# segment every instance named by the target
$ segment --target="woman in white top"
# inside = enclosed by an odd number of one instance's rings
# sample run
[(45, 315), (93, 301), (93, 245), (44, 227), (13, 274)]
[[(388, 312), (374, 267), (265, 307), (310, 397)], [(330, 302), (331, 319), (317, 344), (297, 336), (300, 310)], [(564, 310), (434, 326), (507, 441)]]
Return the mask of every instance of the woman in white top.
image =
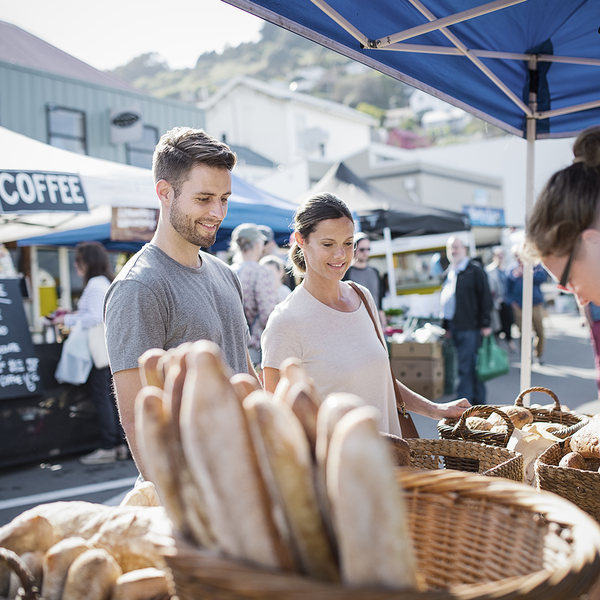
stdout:
[[(77, 305), (78, 310), (73, 313), (63, 313), (56, 316), (53, 322), (63, 324), (71, 328), (79, 321), (83, 329), (88, 329), (102, 323), (102, 313), (104, 296), (114, 277), (107, 252), (99, 242), (82, 242), (76, 247), (75, 266), (77, 273), (83, 280), (84, 288)], [(91, 399), (96, 406), (100, 431), (100, 448), (79, 459), (84, 464), (104, 464), (114, 462), (118, 459), (125, 459), (129, 457), (128, 447), (125, 441), (125, 435), (120, 423), (116, 402), (111, 389), (111, 373), (109, 367), (98, 369), (93, 365), (87, 381)]]
[[(354, 243), (354, 223), (351, 213), (344, 202), (331, 193), (321, 193), (307, 200), (298, 210), (295, 219), (295, 240), (289, 252), (296, 271), (303, 275), (303, 282), (271, 313), (262, 340), (265, 390), (274, 391), (279, 379), (279, 365), (288, 357), (299, 358), (322, 398), (333, 392), (352, 392), (380, 410), (380, 431), (401, 435), (387, 353), (375, 332), (373, 322), (355, 290), (342, 279), (353, 259)], [(445, 404), (434, 403), (398, 382), (407, 410), (433, 418), (458, 418), (470, 404), (465, 398)], [(367, 288), (361, 287), (371, 307), (373, 314), (377, 314), (376, 305)]]

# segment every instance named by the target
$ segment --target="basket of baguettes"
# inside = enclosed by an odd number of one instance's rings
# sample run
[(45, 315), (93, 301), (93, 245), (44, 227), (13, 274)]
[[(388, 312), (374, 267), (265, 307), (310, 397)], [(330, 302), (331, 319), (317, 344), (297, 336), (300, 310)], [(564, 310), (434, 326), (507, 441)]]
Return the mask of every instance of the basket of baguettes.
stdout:
[(446, 469), (396, 468), (390, 444), (377, 432), (377, 411), (350, 394), (331, 394), (321, 403), (297, 360), (282, 364), (281, 377), (274, 395), (261, 390), (248, 375), (231, 376), (223, 364), (218, 347), (207, 341), (164, 352), (151, 350), (140, 358), (145, 385), (136, 399), (136, 439), (144, 466), (177, 532), (159, 544), (172, 573), (178, 599), (357, 599), (441, 600), (578, 598), (592, 586), (600, 571), (600, 527), (585, 513), (557, 495), (541, 493), (516, 482)]
[[(507, 429), (506, 424), (496, 413), (488, 414), (481, 414), (484, 410), (484, 406), (475, 406), (467, 411), (458, 419), (444, 419), (438, 422), (437, 429), (441, 439), (461, 439), (469, 441), (474, 441), (500, 447), (506, 447), (515, 427), (519, 429), (527, 428), (531, 424), (544, 423), (546, 429), (556, 437), (565, 440), (583, 426), (587, 421), (587, 417), (576, 413), (561, 404), (556, 394), (547, 388), (538, 386), (524, 389), (516, 399), (514, 405), (494, 406), (509, 416), (513, 424), (512, 428)], [(552, 397), (553, 402), (547, 405), (533, 404), (528, 407), (524, 407), (523, 400), (526, 395), (539, 391)]]
[(568, 439), (554, 444), (539, 456), (535, 464), (536, 485), (539, 489), (553, 492), (572, 502), (588, 513), (600, 522), (600, 416), (597, 415)]

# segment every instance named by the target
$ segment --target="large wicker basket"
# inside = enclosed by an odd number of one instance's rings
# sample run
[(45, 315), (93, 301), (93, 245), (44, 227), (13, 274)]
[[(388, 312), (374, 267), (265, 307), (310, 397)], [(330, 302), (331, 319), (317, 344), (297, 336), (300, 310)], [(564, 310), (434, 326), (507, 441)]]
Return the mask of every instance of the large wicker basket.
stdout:
[[(514, 406), (523, 406), (523, 398), (528, 394), (539, 392), (549, 395), (554, 403), (553, 408), (546, 408), (528, 407), (534, 418), (534, 422), (550, 422), (564, 425), (564, 427), (552, 434), (558, 438), (566, 439), (583, 426), (588, 420), (586, 416), (567, 411), (563, 411), (558, 397), (548, 388), (537, 386), (524, 389), (515, 400)], [(512, 434), (512, 430), (506, 434), (487, 431), (471, 430), (466, 426), (466, 417), (482, 414), (490, 414), (485, 412), (485, 408), (493, 408), (486, 405), (473, 407), (464, 412), (460, 419), (448, 421), (444, 419), (438, 423), (437, 427), (440, 438), (445, 439), (462, 439), (470, 441), (475, 441), (491, 445), (505, 447)]]
[(298, 576), (264, 570), (210, 555), (177, 540), (174, 546), (162, 548), (172, 572), (179, 600), (238, 600), (251, 598), (265, 600), (553, 600), (578, 599), (589, 590), (600, 574), (600, 528), (592, 518), (569, 502), (555, 495), (537, 491), (518, 483), (449, 470), (398, 469), (398, 479), (405, 491), (410, 531), (420, 571), (428, 587), (428, 591), (396, 592), (388, 590), (347, 588)]
[(410, 446), (411, 454), (411, 462), (414, 467), (425, 469), (452, 469), (480, 474), (493, 477), (501, 477), (522, 483), (524, 479), (524, 462), (522, 454), (508, 449), (479, 443), (458, 440), (414, 439), (405, 439)]
[(552, 445), (538, 458), (535, 465), (536, 485), (538, 489), (552, 492), (572, 502), (600, 522), (600, 472), (583, 470), (559, 466), (560, 461), (567, 453), (571, 452), (569, 439)]

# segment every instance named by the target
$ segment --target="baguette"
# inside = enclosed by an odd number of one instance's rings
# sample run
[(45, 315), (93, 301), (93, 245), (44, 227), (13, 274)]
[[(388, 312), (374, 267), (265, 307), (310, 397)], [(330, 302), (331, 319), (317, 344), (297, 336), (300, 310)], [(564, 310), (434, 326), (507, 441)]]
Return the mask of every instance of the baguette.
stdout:
[(286, 398), (286, 404), (290, 407), (302, 426), (308, 441), (312, 457), (315, 458), (316, 449), (317, 427), (317, 419), (320, 402), (309, 385), (302, 381), (291, 386)]
[(302, 573), (319, 580), (338, 582), (339, 576), (335, 557), (318, 506), (313, 480), (313, 462), (310, 448), (302, 425), (290, 408), (283, 403), (274, 403), (265, 392), (257, 391), (247, 397), (243, 405), (250, 424), (250, 429), (265, 481), (270, 485), (271, 497), (279, 500), (289, 526), (293, 547), (299, 559)]
[[(183, 536), (206, 548), (215, 548), (215, 542), (206, 513), (206, 509), (200, 506), (201, 493), (192, 479), (188, 469), (182, 463), (184, 457), (169, 416), (164, 409), (163, 392), (157, 388), (147, 387), (141, 390), (136, 399), (136, 433), (141, 456), (151, 480), (155, 485), (161, 503), (165, 508), (175, 527)], [(187, 502), (191, 497), (191, 504)]]
[(283, 542), (273, 520), (271, 503), (261, 477), (243, 409), (223, 364), (219, 347), (212, 342), (198, 341), (187, 357), (187, 373), (181, 409), (181, 434), (185, 455), (198, 485), (207, 501), (208, 512), (218, 546), (227, 555), (269, 568), (291, 569), (293, 564), (290, 551)]
[(114, 586), (111, 596), (111, 600), (165, 600), (171, 597), (169, 586), (169, 579), (166, 572), (162, 570), (153, 568), (146, 568), (129, 572), (122, 575), (118, 578)]
[(343, 582), (351, 586), (378, 586), (402, 590), (419, 590), (419, 581), (406, 516), (404, 499), (395, 479), (393, 464), (389, 449), (377, 430), (378, 411), (369, 405), (352, 411), (341, 418), (335, 427), (331, 440), (327, 465), (327, 487), (340, 553), (340, 565)]
[(154, 348), (148, 350), (141, 355), (138, 360), (141, 381), (143, 386), (154, 386), (162, 389), (164, 385), (164, 374), (161, 367), (159, 369), (159, 360), (166, 354), (165, 350), (158, 348)]
[(78, 556), (92, 547), (82, 537), (70, 537), (60, 541), (50, 548), (45, 554), (43, 564), (43, 584), (41, 590), (42, 597), (46, 600), (61, 600), (66, 579), (69, 567)]
[(122, 573), (120, 567), (112, 556), (104, 550), (98, 549), (92, 549), (84, 552), (75, 559), (68, 571), (63, 593), (62, 600), (106, 600), (110, 597), (111, 591), (118, 578)]
[(230, 378), (230, 382), (236, 393), (241, 403), (247, 396), (253, 392), (261, 389), (259, 382), (255, 377), (245, 373), (238, 373)]

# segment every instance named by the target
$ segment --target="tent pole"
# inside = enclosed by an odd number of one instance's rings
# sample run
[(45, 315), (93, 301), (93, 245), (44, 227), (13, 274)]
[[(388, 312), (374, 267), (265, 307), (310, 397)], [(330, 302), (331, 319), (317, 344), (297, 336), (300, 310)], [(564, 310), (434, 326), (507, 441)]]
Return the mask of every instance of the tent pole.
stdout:
[[(522, 323), (521, 328), (521, 358), (520, 391), (531, 387), (532, 333), (533, 272), (533, 264), (524, 261), (523, 267)], [(525, 213), (526, 219), (533, 207), (534, 200), (535, 150), (536, 128), (536, 118), (527, 116), (527, 150), (526, 173), (526, 196)], [(533, 58), (529, 61), (530, 79), (529, 104), (533, 115), (537, 112), (537, 59)], [(524, 399), (524, 406), (530, 406), (530, 399), (528, 395)]]
[(31, 276), (32, 310), (32, 325), (34, 333), (42, 330), (40, 312), (40, 292), (39, 288), (40, 284), (39, 269), (38, 255), (36, 246), (32, 246), (30, 250), (30, 270)]
[[(383, 233), (385, 244), (386, 259), (388, 275), (388, 287), (391, 301), (395, 303), (396, 297), (396, 289), (395, 274), (393, 254), (392, 244), (391, 229), (388, 227), (383, 228)], [(395, 307), (394, 303), (391, 307)]]
[(59, 247), (58, 253), (59, 255), (59, 273), (61, 294), (60, 295), (60, 307), (72, 311), (71, 289), (69, 255), (69, 251), (68, 247)]

